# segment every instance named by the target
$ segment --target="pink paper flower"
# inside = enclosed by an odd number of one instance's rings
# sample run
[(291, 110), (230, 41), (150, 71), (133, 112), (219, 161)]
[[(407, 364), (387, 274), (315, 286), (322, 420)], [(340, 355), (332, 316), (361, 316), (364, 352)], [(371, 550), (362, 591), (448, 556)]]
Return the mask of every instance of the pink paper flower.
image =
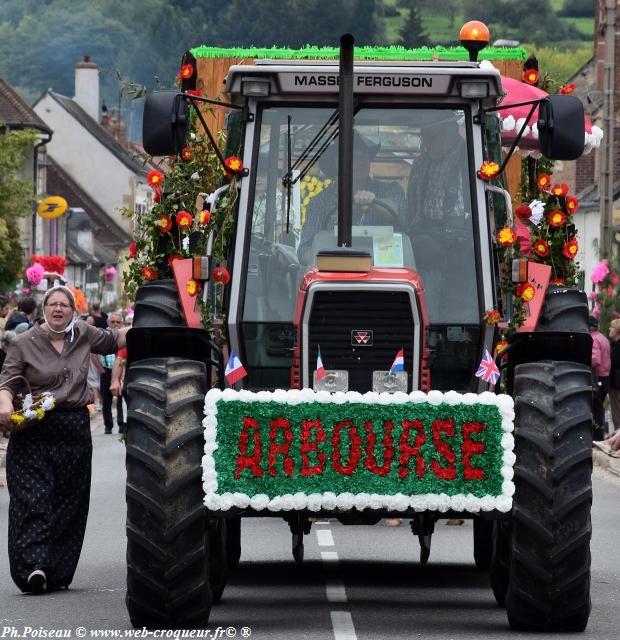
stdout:
[(45, 271), (44, 267), (40, 263), (35, 263), (30, 267), (26, 269), (26, 276), (28, 281), (31, 285), (36, 286), (40, 283), (43, 278)]
[(610, 272), (607, 260), (602, 260), (592, 269), (591, 279), (594, 284), (598, 284), (602, 283), (605, 278)]

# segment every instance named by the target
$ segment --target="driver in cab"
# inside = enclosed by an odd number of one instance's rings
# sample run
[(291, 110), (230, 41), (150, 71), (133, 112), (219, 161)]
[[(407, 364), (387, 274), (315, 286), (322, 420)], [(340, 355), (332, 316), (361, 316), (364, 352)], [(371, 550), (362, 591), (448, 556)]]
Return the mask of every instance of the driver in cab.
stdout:
[[(353, 225), (387, 225), (394, 226), (399, 219), (404, 223), (408, 215), (406, 199), (404, 192), (398, 183), (374, 179), (370, 175), (371, 163), (380, 147), (367, 141), (355, 132), (353, 148)], [(312, 254), (313, 240), (318, 232), (324, 230), (332, 230), (336, 224), (338, 203), (337, 179), (330, 186), (312, 199), (308, 206), (306, 219), (302, 229), (297, 253), (302, 264), (313, 264), (315, 258)], [(335, 153), (335, 147), (330, 150)]]

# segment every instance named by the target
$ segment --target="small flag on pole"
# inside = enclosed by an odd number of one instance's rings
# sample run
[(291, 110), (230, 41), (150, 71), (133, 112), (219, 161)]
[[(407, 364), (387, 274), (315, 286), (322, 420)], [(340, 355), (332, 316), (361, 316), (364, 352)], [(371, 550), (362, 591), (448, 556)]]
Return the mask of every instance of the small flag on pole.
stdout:
[(320, 351), (320, 347), (318, 345), (317, 349), (318, 351), (316, 367), (316, 380), (319, 381), (328, 374), (324, 367), (322, 360)]
[(496, 384), (500, 377), (500, 371), (491, 355), (487, 349), (485, 349), (485, 354), (474, 376), (481, 378), (485, 383)]
[(247, 375), (247, 372), (236, 354), (232, 351), (225, 370), (225, 376), (229, 384), (233, 385)]
[(404, 371), (404, 351), (402, 347), (398, 352), (389, 370), (389, 374), (395, 374), (393, 373)]

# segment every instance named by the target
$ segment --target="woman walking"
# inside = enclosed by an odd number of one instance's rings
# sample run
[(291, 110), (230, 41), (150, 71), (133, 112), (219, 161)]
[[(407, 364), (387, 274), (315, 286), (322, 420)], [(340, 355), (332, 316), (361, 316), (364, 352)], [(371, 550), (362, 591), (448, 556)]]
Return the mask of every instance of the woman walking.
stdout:
[(13, 410), (13, 396), (21, 390), (20, 375), (27, 380), (34, 395), (46, 391), (54, 394), (55, 406), (36, 425), (11, 435), (8, 446), (6, 474), (10, 500), (8, 545), (11, 576), (21, 591), (39, 593), (70, 586), (81, 551), (89, 507), (92, 447), (88, 406), (92, 401), (87, 376), (91, 352), (106, 354), (125, 346), (126, 329), (106, 330), (94, 327), (79, 319), (73, 293), (63, 285), (48, 289), (43, 301), (43, 321), (16, 338), (9, 347), (0, 378), (0, 423), (9, 424)]

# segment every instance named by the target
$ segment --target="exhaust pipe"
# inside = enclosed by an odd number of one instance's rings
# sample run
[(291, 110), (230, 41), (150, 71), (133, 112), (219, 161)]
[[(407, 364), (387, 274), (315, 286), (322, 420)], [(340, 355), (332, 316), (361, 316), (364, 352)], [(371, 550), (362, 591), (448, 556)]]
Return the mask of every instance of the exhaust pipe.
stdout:
[(339, 102), (338, 106), (339, 122), (338, 169), (338, 247), (352, 247), (352, 213), (353, 191), (353, 63), (354, 37), (350, 34), (344, 34), (340, 40), (339, 69)]

